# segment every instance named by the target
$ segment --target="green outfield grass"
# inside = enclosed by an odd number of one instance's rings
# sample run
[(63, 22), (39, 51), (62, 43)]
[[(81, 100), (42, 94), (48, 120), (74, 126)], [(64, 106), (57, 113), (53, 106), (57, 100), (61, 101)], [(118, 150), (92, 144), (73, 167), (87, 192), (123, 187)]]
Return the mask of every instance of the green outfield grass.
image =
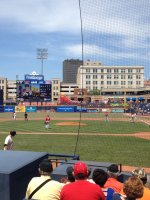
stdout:
[[(26, 121), (22, 120), (14, 121), (10, 120), (12, 121), (8, 121), (0, 122), (0, 132), (3, 133), (7, 133), (12, 129), (17, 131), (18, 132), (32, 132), (36, 133), (41, 132), (60, 133), (77, 133), (79, 129), (78, 125), (72, 126), (68, 126), (62, 125), (64, 126), (59, 126), (58, 123), (63, 122), (69, 122), (65, 120), (55, 120), (51, 121), (50, 127), (49, 130), (45, 129), (44, 121), (42, 120), (32, 120)], [(120, 121), (114, 121), (107, 123), (104, 121), (91, 121), (85, 120), (87, 121), (82, 120), (81, 123), (85, 124), (82, 126), (81, 124), (80, 129), (80, 133), (95, 133), (99, 134), (102, 133), (108, 133), (125, 134), (143, 132), (149, 132), (150, 130), (149, 126), (141, 122), (131, 123), (127, 121), (128, 122)], [(70, 120), (72, 121), (70, 122), (78, 122), (76, 121)]]
[[(142, 132), (150, 133), (150, 129), (148, 125), (142, 122), (130, 123), (129, 120), (125, 121), (110, 121), (109, 123), (105, 123), (104, 118), (105, 120), (104, 114), (98, 113), (82, 113), (81, 117), (82, 121), (80, 122), (86, 124), (80, 127), (76, 126), (58, 126), (57, 124), (61, 122), (67, 122), (66, 118), (78, 118), (75, 120), (67, 120), (73, 122), (79, 122), (80, 113), (49, 113), (52, 119), (51, 124), (51, 128), (46, 131), (44, 124), (44, 119), (47, 113), (44, 112), (40, 113), (30, 113), (28, 122), (24, 121), (23, 117), (23, 113), (17, 113), (17, 117), (21, 120), (12, 121), (12, 114), (8, 113), (0, 113), (0, 141), (1, 149), (3, 149), (3, 143), (7, 133), (8, 135), (10, 130), (16, 130), (17, 132), (42, 133), (39, 135), (23, 135), (19, 134), (14, 138), (15, 144), (15, 150), (34, 151), (53, 153), (74, 154), (74, 150), (76, 145), (77, 135), (70, 135), (73, 133), (79, 134), (77, 149), (76, 154), (79, 154), (81, 160), (88, 160), (100, 162), (111, 162), (120, 163), (124, 165), (141, 166), (146, 167), (150, 167), (150, 161), (149, 157), (150, 147), (150, 140), (143, 139), (129, 136), (120, 136), (120, 134), (130, 134)], [(110, 117), (113, 118), (125, 118), (129, 119), (129, 117), (122, 114), (111, 114)], [(71, 133), (68, 135), (53, 135), (41, 135), (45, 132), (56, 133)], [(103, 118), (100, 120), (95, 120), (91, 121), (82, 119), (83, 118), (94, 118), (98, 119)], [(107, 135), (108, 136), (101, 135), (102, 133), (111, 134), (115, 133), (119, 135), (115, 136)], [(4, 117), (8, 121), (2, 121)], [(87, 135), (82, 135), (82, 133), (87, 133)], [(62, 118), (62, 120), (58, 120), (57, 118)], [(35, 120), (36, 117), (39, 120)]]
[[(150, 167), (150, 161), (149, 157), (150, 147), (150, 143), (148, 140), (130, 137), (102, 136), (79, 136), (79, 140), (78, 142), (76, 154), (79, 154), (81, 160), (85, 160), (101, 162), (111, 162), (120, 163), (124, 165), (141, 166)], [(70, 154), (74, 154), (74, 152), (77, 136), (55, 135), (18, 135), (14, 138), (15, 146), (15, 150), (23, 150), (43, 152), (54, 153)], [(3, 142), (6, 135), (1, 133), (0, 145), (3, 146)]]
[[(45, 119), (43, 118), (48, 114), (53, 118), (61, 117), (62, 118), (67, 117), (78, 118), (80, 117), (80, 113), (79, 112), (71, 113), (61, 113), (53, 112), (55, 113), (51, 112), (51, 113), (47, 111), (48, 112), (40, 112), (32, 113), (28, 113), (29, 118), (33, 119), (34, 118), (41, 118)], [(103, 118), (105, 117), (104, 113), (81, 113), (81, 117), (84, 118)], [(126, 116), (121, 113), (122, 114), (118, 113), (110, 113), (109, 116), (115, 118), (120, 118), (120, 117), (124, 118), (128, 118), (128, 116)], [(13, 113), (0, 113), (0, 118), (5, 118), (12, 119)], [(17, 113), (17, 118), (22, 118), (24, 117), (24, 113)]]

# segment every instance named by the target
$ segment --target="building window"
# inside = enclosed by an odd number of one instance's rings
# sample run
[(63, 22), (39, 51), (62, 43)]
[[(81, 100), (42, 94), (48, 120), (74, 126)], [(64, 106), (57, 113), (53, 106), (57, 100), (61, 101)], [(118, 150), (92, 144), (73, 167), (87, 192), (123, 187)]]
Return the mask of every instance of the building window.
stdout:
[(121, 79), (126, 79), (126, 76), (125, 75), (121, 75)]
[(107, 75), (107, 79), (111, 79), (111, 75)]
[(141, 79), (141, 75), (136, 75), (136, 79)]
[(140, 73), (141, 71), (141, 69), (136, 69), (136, 73)]
[(89, 85), (90, 83), (90, 81), (86, 81), (86, 85)]
[(126, 72), (125, 69), (121, 69), (121, 73), (125, 73)]
[(107, 85), (111, 85), (111, 81), (107, 81)]
[(86, 79), (90, 79), (90, 75), (86, 75)]
[(118, 79), (118, 75), (114, 75), (114, 79)]
[(128, 81), (128, 85), (132, 85), (134, 83), (132, 81)]
[(105, 72), (104, 71), (104, 69), (101, 69), (101, 73)]
[(93, 73), (97, 73), (97, 69), (93, 69)]
[(111, 69), (107, 69), (107, 73), (111, 73)]
[(101, 79), (104, 79), (104, 75), (101, 75)]
[(141, 81), (136, 81), (136, 85), (141, 85)]
[(126, 85), (126, 81), (121, 81), (121, 85)]
[(118, 85), (118, 81), (114, 81), (114, 85)]
[(56, 80), (53, 81), (54, 84), (58, 84), (58, 81)]
[(58, 86), (54, 86), (53, 88), (54, 90), (58, 90)]
[(105, 84), (104, 83), (104, 81), (101, 81), (101, 85)]
[(86, 73), (90, 73), (90, 69), (86, 69)]
[(132, 69), (128, 69), (128, 73), (132, 73)]
[(118, 69), (114, 69), (114, 73), (118, 73), (120, 71)]
[(132, 79), (132, 75), (128, 75), (128, 79)]
[(97, 85), (97, 81), (93, 81), (93, 85)]
[(93, 75), (93, 79), (97, 79), (97, 75)]
[(93, 90), (97, 90), (97, 86), (93, 86)]

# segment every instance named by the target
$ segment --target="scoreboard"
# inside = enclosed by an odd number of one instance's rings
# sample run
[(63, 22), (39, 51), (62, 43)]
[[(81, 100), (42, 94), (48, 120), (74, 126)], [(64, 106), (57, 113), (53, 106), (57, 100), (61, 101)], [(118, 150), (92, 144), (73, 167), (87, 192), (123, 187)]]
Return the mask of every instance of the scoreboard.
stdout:
[(17, 98), (18, 100), (33, 101), (47, 101), (47, 100), (51, 101), (51, 83), (50, 81), (38, 80), (25, 80), (23, 81), (17, 81)]

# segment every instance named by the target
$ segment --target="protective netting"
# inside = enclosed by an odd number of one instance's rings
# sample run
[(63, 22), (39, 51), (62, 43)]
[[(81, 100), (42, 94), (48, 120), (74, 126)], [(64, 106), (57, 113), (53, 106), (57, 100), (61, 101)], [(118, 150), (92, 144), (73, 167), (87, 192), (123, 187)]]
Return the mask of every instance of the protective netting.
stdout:
[[(81, 16), (82, 57), (84, 61), (88, 60), (94, 62), (99, 61), (104, 67), (108, 66), (112, 67), (113, 66), (144, 66), (145, 80), (149, 79), (150, 75), (148, 54), (149, 50), (149, 28), (148, 24), (149, 10), (148, 1), (140, 2), (135, 0), (130, 2), (125, 1), (109, 0), (105, 1), (105, 0), (82, 0), (78, 2)], [(100, 113), (95, 113), (95, 121), (90, 125), (93, 126), (93, 131), (90, 136), (83, 136), (80, 134), (82, 131), (82, 126), (79, 127), (76, 152), (80, 154), (81, 157), (88, 159), (93, 153), (93, 160), (100, 161), (121, 163), (126, 165), (150, 167), (149, 155), (150, 149), (149, 145), (150, 133), (149, 127), (150, 119), (149, 115), (142, 116), (141, 107), (148, 104), (149, 93), (136, 93), (131, 95), (131, 100), (127, 99), (128, 95), (129, 95), (127, 87), (126, 89), (122, 90), (122, 98), (119, 97), (119, 93), (105, 94), (101, 88), (99, 91), (103, 99), (98, 106)], [(117, 104), (120, 105), (125, 112), (124, 114), (111, 113), (107, 110), (118, 109)], [(94, 135), (96, 129), (99, 129), (99, 136)], [(136, 117), (132, 118), (133, 111), (137, 113)], [(148, 98), (143, 101), (139, 99), (144, 97)], [(81, 114), (81, 120), (84, 120), (83, 114)], [(94, 104), (90, 104), (91, 108), (94, 107)], [(91, 71), (88, 75), (92, 76)], [(106, 116), (106, 112), (108, 112), (108, 117)], [(95, 146), (92, 145), (95, 141)], [(99, 123), (95, 123), (98, 121), (99, 119)]]

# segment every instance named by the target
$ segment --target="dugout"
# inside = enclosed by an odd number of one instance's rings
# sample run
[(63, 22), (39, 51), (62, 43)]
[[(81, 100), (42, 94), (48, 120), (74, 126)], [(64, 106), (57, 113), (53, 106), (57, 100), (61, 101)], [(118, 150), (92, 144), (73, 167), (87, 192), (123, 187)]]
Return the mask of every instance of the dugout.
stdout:
[(1, 149), (0, 154), (0, 198), (4, 200), (22, 200), (25, 196), (27, 186), (32, 177), (37, 176), (38, 176), (38, 168), (39, 164), (44, 158), (48, 158), (48, 154), (44, 152), (38, 152), (18, 151), (2, 151)]

